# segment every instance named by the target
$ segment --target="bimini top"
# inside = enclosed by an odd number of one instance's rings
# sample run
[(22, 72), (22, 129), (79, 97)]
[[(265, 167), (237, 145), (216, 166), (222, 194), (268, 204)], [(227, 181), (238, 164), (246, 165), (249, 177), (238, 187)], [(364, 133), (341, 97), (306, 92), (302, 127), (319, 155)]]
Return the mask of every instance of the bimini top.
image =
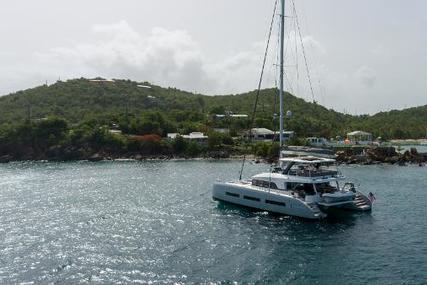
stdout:
[(306, 156), (304, 157), (296, 157), (280, 158), (280, 161), (285, 162), (291, 162), (301, 164), (315, 164), (334, 163), (336, 162), (335, 159), (325, 158), (310, 156)]

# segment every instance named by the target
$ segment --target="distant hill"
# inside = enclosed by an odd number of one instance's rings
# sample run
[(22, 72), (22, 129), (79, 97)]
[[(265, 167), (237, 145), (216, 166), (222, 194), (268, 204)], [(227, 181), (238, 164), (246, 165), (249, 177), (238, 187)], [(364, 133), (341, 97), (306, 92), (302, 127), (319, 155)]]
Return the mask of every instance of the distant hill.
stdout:
[[(60, 82), (47, 86), (41, 86), (0, 97), (0, 124), (24, 122), (29, 115), (33, 119), (38, 119), (53, 115), (62, 117), (74, 124), (90, 120), (111, 120), (115, 115), (127, 113), (137, 117), (148, 111), (158, 111), (166, 115), (176, 112), (186, 111), (206, 115), (210, 113), (222, 113), (226, 111), (237, 113), (251, 114), (256, 94), (254, 91), (242, 94), (219, 96), (207, 96), (199, 94), (195, 94), (173, 88), (163, 88), (146, 82), (140, 83), (128, 80), (115, 80), (115, 82), (91, 81), (83, 78)], [(372, 132), (376, 136), (381, 136), (387, 138), (416, 138), (425, 136), (427, 128), (427, 106), (407, 109), (399, 111), (383, 112), (370, 116), (353, 116), (343, 114), (314, 103), (310, 103), (287, 93), (285, 97), (285, 110), (291, 110), (293, 114), (292, 118), (286, 120), (285, 124), (287, 129), (295, 130), (298, 134), (306, 136), (312, 135), (329, 137), (344, 134), (349, 131), (359, 129)], [(275, 89), (266, 89), (261, 91), (257, 115), (257, 125), (271, 127), (274, 109), (277, 104), (277, 93)]]
[(427, 137), (427, 105), (410, 108), (400, 110), (394, 110), (387, 112), (381, 112), (371, 116), (366, 116), (358, 117), (356, 121), (358, 126), (363, 126), (366, 130), (388, 138), (423, 138)]

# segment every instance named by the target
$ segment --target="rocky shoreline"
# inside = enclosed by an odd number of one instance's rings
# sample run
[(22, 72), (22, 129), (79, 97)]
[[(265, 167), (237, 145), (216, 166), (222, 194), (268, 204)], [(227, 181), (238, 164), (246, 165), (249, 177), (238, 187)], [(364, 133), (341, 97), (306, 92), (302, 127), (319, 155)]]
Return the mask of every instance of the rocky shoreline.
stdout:
[[(150, 155), (146, 155), (139, 153), (109, 153), (104, 151), (94, 152), (80, 152), (49, 152), (36, 155), (29, 154), (18, 157), (14, 157), (10, 155), (4, 155), (0, 157), (0, 163), (4, 163), (24, 161), (47, 161), (56, 162), (79, 161), (87, 161), (94, 162), (105, 161), (128, 160), (134, 161), (157, 160), (163, 161), (170, 160), (230, 160), (239, 160), (243, 159), (243, 155), (239, 154), (234, 154), (227, 151), (210, 151), (201, 156), (194, 157), (185, 155), (168, 154)], [(386, 164), (404, 165), (409, 164), (417, 164), (421, 166), (427, 163), (427, 153), (419, 153), (415, 147), (402, 153), (397, 152), (394, 147), (367, 147), (361, 148), (353, 148), (339, 149), (335, 150), (337, 162), (341, 164), (356, 164), (363, 165)], [(272, 158), (258, 157), (249, 153), (245, 158), (256, 163), (264, 162), (269, 163), (277, 162), (277, 158)]]
[[(170, 154), (166, 154), (150, 155), (138, 153), (118, 153), (102, 151), (96, 152), (80, 152), (78, 151), (73, 153), (69, 152), (65, 153), (56, 153), (53, 156), (51, 153), (33, 154), (29, 154), (16, 157), (9, 155), (0, 156), (0, 163), (4, 163), (26, 161), (41, 161), (60, 162), (83, 161), (97, 162), (102, 161), (130, 160), (134, 161), (155, 160), (177, 160), (200, 159), (242, 159), (244, 155), (233, 155), (226, 151), (210, 151), (201, 156), (195, 157), (186, 155)], [(255, 160), (255, 156), (251, 155), (247, 156)]]
[(417, 164), (422, 165), (427, 162), (427, 153), (418, 153), (417, 148), (412, 148), (402, 153), (397, 152), (394, 147), (368, 147), (361, 149), (353, 148), (349, 148), (344, 150), (340, 150), (336, 152), (337, 161), (340, 163), (351, 164), (360, 164), (364, 165), (379, 164), (389, 164), (404, 165), (409, 164)]

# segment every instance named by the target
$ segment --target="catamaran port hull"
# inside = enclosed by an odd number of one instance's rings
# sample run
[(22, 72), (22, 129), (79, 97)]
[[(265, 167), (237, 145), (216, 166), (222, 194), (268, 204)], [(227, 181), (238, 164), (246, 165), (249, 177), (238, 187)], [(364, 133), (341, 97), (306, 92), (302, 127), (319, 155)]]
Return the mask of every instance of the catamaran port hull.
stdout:
[(308, 204), (298, 199), (275, 190), (254, 186), (249, 183), (241, 181), (237, 182), (214, 183), (212, 194), (213, 199), (237, 205), (266, 211), (279, 214), (302, 217), (308, 219), (321, 219), (327, 216), (325, 213), (321, 212), (317, 205), (313, 204)]

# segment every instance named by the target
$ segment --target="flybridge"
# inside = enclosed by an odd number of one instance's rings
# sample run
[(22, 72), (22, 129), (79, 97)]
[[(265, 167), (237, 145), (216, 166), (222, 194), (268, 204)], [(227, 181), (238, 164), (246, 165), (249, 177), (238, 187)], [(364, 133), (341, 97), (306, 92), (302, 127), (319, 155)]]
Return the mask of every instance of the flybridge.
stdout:
[(338, 170), (335, 165), (335, 160), (333, 159), (310, 156), (303, 156), (305, 157), (283, 158), (280, 159), (280, 171), (285, 174), (293, 176), (306, 177), (318, 179), (326, 179), (331, 178), (342, 179), (344, 178)]

